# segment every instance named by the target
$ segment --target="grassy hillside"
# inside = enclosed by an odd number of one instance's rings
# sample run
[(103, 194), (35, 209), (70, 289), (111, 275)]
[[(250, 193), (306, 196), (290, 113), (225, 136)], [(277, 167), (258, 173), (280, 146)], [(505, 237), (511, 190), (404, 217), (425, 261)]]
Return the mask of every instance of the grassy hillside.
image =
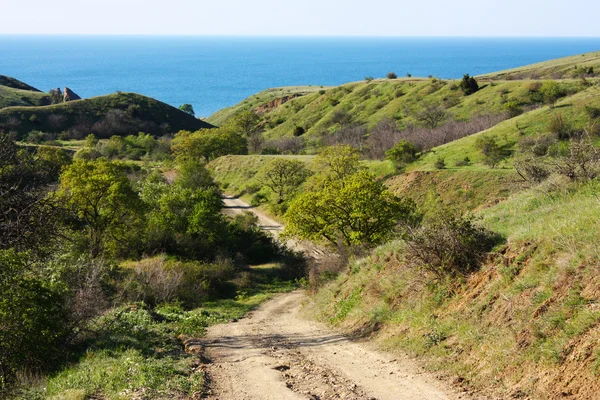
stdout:
[[(519, 141), (526, 137), (549, 133), (552, 128), (553, 121), (557, 118), (564, 120), (568, 130), (575, 131), (584, 129), (595, 131), (599, 126), (591, 120), (586, 111), (586, 107), (600, 108), (599, 88), (595, 87), (590, 87), (572, 96), (559, 101), (553, 109), (548, 106), (538, 108), (519, 116), (503, 122), (486, 131), (460, 139), (433, 149), (407, 168), (411, 171), (435, 170), (434, 164), (438, 157), (444, 158), (448, 168), (466, 170), (489, 169), (482, 164), (483, 155), (475, 146), (476, 139), (484, 134), (495, 138), (506, 153), (507, 157), (500, 165), (501, 168), (511, 168), (512, 156)], [(456, 168), (456, 162), (464, 159), (468, 156), (472, 161), (471, 165)]]
[(144, 96), (132, 93), (117, 93), (115, 94), (41, 107), (11, 107), (0, 110), (0, 128), (16, 133), (18, 137), (23, 138), (29, 131), (35, 130), (51, 133), (59, 133), (65, 131), (71, 131), (71, 137), (83, 137), (90, 133), (94, 133), (99, 137), (108, 137), (114, 134), (136, 134), (141, 131), (154, 134), (160, 134), (176, 132), (180, 130), (196, 130), (213, 126), (164, 103)]
[(50, 96), (46, 93), (44, 93), (35, 88), (13, 78), (1, 75), (0, 76), (0, 109), (13, 106), (36, 106), (49, 105), (51, 102)]
[(597, 51), (543, 62), (516, 68), (488, 74), (481, 75), (480, 78), (499, 79), (549, 79), (578, 78), (584, 77), (587, 78), (600, 76), (600, 52)]
[[(291, 137), (296, 127), (305, 129), (304, 137), (312, 140), (339, 130), (343, 124), (363, 124), (371, 128), (384, 119), (394, 120), (400, 129), (413, 125), (420, 125), (419, 115), (429, 105), (440, 105), (448, 114), (447, 120), (468, 120), (477, 115), (498, 114), (506, 111), (505, 103), (514, 102), (523, 106), (538, 104), (532, 99), (531, 90), (532, 80), (481, 83), (481, 90), (470, 96), (465, 96), (459, 88), (459, 82), (433, 79), (398, 79), (392, 80), (383, 79), (367, 82), (350, 83), (334, 88), (320, 90), (289, 101), (278, 107), (261, 114), (266, 138)], [(222, 123), (243, 110), (257, 110), (259, 106), (268, 103), (277, 92), (262, 92), (223, 112), (218, 113), (207, 119), (214, 123)], [(562, 80), (563, 89), (570, 94), (584, 90), (585, 86), (580, 80)]]
[(11, 88), (23, 90), (36, 92), (40, 92), (41, 91), (29, 85), (14, 78), (2, 75), (0, 75), (0, 86), (5, 86)]
[(498, 248), (479, 272), (462, 281), (429, 281), (420, 272), (405, 266), (403, 242), (388, 243), (368, 257), (352, 264), (349, 270), (316, 294), (311, 311), (319, 319), (349, 330), (377, 329), (376, 339), (380, 346), (390, 351), (401, 351), (424, 357), (432, 369), (454, 376), (467, 385), (504, 398), (556, 399), (561, 398), (595, 399), (599, 388), (600, 360), (600, 319), (598, 283), (600, 279), (597, 266), (600, 258), (596, 244), (600, 217), (596, 194), (599, 186), (594, 183), (557, 192), (552, 196), (542, 196), (538, 190), (525, 191), (481, 212), (485, 226), (506, 236), (506, 244)]
[(303, 96), (309, 94), (325, 89), (323, 86), (289, 86), (291, 87), (273, 88), (265, 90), (244, 100), (240, 103), (220, 110), (207, 118), (207, 122), (219, 126), (240, 112), (250, 108), (252, 109), (276, 99), (297, 95)]

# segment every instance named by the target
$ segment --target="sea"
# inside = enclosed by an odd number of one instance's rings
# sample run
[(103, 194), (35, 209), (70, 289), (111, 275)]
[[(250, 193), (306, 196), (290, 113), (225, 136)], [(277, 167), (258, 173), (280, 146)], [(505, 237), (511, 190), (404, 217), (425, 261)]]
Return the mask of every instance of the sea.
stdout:
[(135, 92), (158, 99), (174, 106), (191, 103), (198, 117), (207, 117), (218, 110), (235, 104), (253, 94), (271, 87), (304, 85), (327, 86), (362, 80), (366, 77), (384, 77), (389, 71), (401, 76), (433, 76), (441, 78), (459, 78), (466, 74), (477, 75), (561, 57), (600, 50), (600, 38), (421, 38), (391, 37), (224, 37), (202, 36), (70, 36), (0, 35), (0, 74), (14, 77), (44, 91), (59, 87), (69, 87), (83, 98), (112, 93), (116, 91)]

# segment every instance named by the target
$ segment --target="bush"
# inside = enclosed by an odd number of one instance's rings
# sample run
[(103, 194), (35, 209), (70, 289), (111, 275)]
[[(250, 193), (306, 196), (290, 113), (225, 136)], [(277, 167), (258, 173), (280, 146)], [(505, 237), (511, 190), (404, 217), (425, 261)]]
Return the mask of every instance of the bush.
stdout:
[(463, 166), (467, 166), (471, 164), (471, 161), (469, 157), (467, 155), (464, 159), (456, 161), (455, 166), (459, 167)]
[(517, 102), (515, 101), (510, 101), (504, 104), (504, 109), (508, 112), (509, 118), (513, 118), (522, 114), (523, 114), (524, 110), (522, 106)]
[(305, 132), (305, 129), (301, 126), (296, 126), (294, 129), (293, 135), (296, 137), (302, 136)]
[(394, 72), (388, 72), (386, 76), (389, 79), (397, 79), (397, 74)]
[(480, 135), (477, 139), (475, 143), (476, 148), (480, 150), (484, 156), (483, 163), (493, 168), (505, 157), (502, 150), (496, 141), (494, 137), (485, 135)]
[(434, 167), (437, 169), (444, 169), (446, 166), (445, 159), (442, 157), (437, 157), (436, 162), (435, 160)]
[(402, 169), (412, 162), (416, 161), (419, 152), (417, 147), (412, 143), (406, 140), (402, 140), (395, 144), (391, 149), (386, 152), (386, 157), (393, 162), (398, 169)]
[(443, 211), (431, 220), (422, 226), (407, 232), (406, 241), (407, 246), (405, 255), (409, 265), (434, 274), (439, 278), (464, 276), (477, 270), (487, 254), (498, 241), (498, 236), (477, 224), (472, 216), (461, 217), (447, 211)]
[(479, 90), (479, 86), (475, 78), (471, 77), (469, 74), (465, 74), (462, 80), (460, 85), (461, 89), (466, 96), (470, 95), (478, 91)]
[(12, 251), (0, 251), (0, 321), (0, 396), (14, 378), (16, 373), (21, 370), (30, 371), (44, 370), (50, 367), (59, 354), (59, 349), (64, 342), (69, 332), (65, 296), (59, 285), (53, 284), (47, 280), (39, 278), (31, 274), (26, 259)]
[(543, 99), (545, 103), (553, 107), (557, 100), (562, 97), (565, 96), (565, 92), (557, 82), (552, 80), (547, 80), (540, 86), (539, 92)]

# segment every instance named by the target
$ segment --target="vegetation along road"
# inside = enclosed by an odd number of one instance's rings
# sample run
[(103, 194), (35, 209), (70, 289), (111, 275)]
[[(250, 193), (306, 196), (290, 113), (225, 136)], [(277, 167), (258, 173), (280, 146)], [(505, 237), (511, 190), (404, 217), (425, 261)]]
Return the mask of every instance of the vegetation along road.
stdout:
[[(204, 341), (206, 354), (209, 360), (207, 372), (210, 379), (211, 399), (274, 399), (453, 399), (466, 398), (464, 394), (459, 394), (423, 371), (409, 359), (394, 357), (372, 350), (365, 344), (301, 317), (301, 307), (305, 296), (301, 290), (275, 297), (241, 320), (210, 327)], [(256, 213), (263, 228), (278, 233), (282, 226), (237, 198), (224, 198), (226, 208), (237, 213), (247, 210)]]

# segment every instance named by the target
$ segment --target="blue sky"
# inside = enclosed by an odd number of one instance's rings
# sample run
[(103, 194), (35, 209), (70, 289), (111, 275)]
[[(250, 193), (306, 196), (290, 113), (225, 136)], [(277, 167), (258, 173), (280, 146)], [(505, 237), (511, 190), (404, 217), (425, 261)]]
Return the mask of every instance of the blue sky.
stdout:
[(315, 35), (416, 36), (600, 36), (600, 26), (597, 22), (600, 11), (600, 1), (588, 0), (469, 0), (450, 1), (444, 0), (336, 0), (141, 0), (3, 0), (0, 9), (4, 17), (0, 26), (0, 33), (21, 34), (162, 34), (190, 35)]

